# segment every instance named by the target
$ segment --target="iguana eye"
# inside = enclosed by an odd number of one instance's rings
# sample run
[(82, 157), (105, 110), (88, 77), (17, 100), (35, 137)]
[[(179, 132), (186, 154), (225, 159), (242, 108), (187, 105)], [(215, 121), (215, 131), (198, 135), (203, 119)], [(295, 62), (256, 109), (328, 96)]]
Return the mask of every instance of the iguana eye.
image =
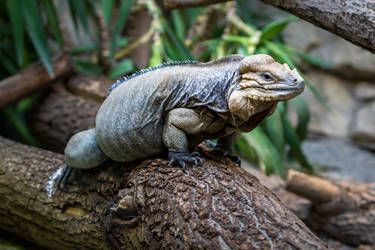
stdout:
[(267, 73), (264, 73), (261, 75), (263, 79), (263, 80), (268, 81), (273, 81), (274, 79), (274, 78), (271, 74), (266, 72)]

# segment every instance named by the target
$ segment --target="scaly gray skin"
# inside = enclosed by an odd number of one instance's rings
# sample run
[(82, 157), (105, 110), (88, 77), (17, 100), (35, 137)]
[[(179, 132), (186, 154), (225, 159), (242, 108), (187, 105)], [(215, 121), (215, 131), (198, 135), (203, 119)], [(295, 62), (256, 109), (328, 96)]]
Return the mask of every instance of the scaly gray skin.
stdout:
[(156, 155), (168, 152), (171, 163), (176, 162), (184, 168), (187, 162), (196, 165), (201, 162), (199, 154), (195, 153), (190, 154), (193, 148), (206, 139), (218, 139), (218, 147), (223, 151), (229, 151), (239, 138), (242, 132), (248, 132), (255, 128), (262, 120), (273, 112), (277, 105), (277, 101), (287, 100), (296, 96), (302, 92), (305, 84), (303, 80), (296, 70), (291, 70), (286, 64), (282, 65), (276, 62), (269, 55), (255, 55), (246, 57), (239, 55), (233, 55), (207, 63), (190, 62), (164, 66), (138, 73), (115, 84), (97, 114), (95, 128), (78, 133), (71, 138), (65, 150), (66, 164), (74, 168), (94, 168), (109, 159), (119, 162), (129, 162), (139, 159), (149, 158)]

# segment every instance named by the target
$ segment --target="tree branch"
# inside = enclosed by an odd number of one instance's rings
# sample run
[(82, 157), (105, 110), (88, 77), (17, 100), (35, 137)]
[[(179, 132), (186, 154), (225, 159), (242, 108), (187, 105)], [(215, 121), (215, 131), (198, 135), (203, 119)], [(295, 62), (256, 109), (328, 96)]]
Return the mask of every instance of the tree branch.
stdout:
[(263, 2), (274, 6), (284, 10), (312, 23), (317, 26), (327, 30), (373, 53), (375, 52), (375, 6), (373, 2), (368, 0), (362, 1), (354, 0), (338, 1), (340, 0), (329, 1), (319, 0), (315, 1), (295, 0), (260, 0)]
[(54, 76), (50, 77), (45, 68), (41, 62), (35, 64), (27, 68), (23, 71), (15, 75), (9, 77), (0, 81), (0, 108), (1, 108), (8, 104), (28, 95), (36, 90), (41, 88), (45, 86), (51, 82), (73, 71), (73, 64), (71, 58), (69, 54), (59, 53), (53, 57)]
[(324, 249), (325, 245), (294, 215), (284, 206), (274, 194), (260, 184), (258, 180), (242, 169), (230, 163), (224, 164), (204, 158), (204, 166), (199, 168), (189, 168), (185, 170), (167, 167), (167, 161), (156, 159), (130, 165), (109, 163), (96, 169), (77, 172), (67, 190), (63, 192), (52, 189), (53, 180), (58, 172), (64, 165), (62, 155), (19, 144), (0, 137), (0, 225), (0, 229), (9, 232), (48, 248), (68, 249), (77, 248), (101, 249), (118, 248), (132, 249), (163, 248), (195, 248), (218, 249), (231, 248), (235, 249), (257, 247), (261, 248)]

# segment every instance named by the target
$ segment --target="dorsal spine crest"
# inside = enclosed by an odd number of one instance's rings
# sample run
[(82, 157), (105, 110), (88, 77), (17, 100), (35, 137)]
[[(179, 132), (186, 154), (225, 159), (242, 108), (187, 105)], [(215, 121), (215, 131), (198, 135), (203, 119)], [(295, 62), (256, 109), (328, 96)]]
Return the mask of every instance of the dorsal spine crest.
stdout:
[(167, 67), (171, 66), (175, 66), (189, 64), (196, 64), (200, 62), (196, 61), (189, 60), (187, 61), (182, 61), (168, 62), (158, 65), (143, 69), (139, 70), (132, 74), (128, 76), (123, 77), (116, 81), (108, 90), (108, 95), (117, 87), (123, 83), (127, 81), (145, 73)]

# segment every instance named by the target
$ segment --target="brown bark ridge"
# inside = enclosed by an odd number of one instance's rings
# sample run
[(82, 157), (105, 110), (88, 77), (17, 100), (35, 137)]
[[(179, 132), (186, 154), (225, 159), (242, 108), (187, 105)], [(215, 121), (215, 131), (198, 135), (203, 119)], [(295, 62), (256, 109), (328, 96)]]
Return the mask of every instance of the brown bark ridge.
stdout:
[[(75, 248), (90, 249), (106, 249), (113, 248), (132, 249), (165, 248), (246, 249), (254, 248), (269, 249), (325, 249), (325, 244), (318, 238), (293, 214), (287, 209), (273, 193), (259, 183), (257, 179), (242, 169), (229, 162), (222, 163), (204, 158), (204, 167), (181, 169), (167, 166), (167, 161), (161, 159), (147, 160), (130, 165), (111, 163), (90, 171), (81, 171), (73, 175), (66, 191), (52, 190), (53, 179), (64, 165), (62, 155), (16, 143), (0, 137), (0, 216), (0, 229), (14, 234), (48, 248), (69, 249)], [(131, 172), (129, 168), (135, 166)]]
[(73, 64), (70, 55), (65, 53), (59, 53), (53, 57), (52, 62), (53, 67), (54, 71), (54, 75), (50, 77), (42, 63), (37, 63), (27, 68), (23, 71), (15, 75), (9, 77), (0, 81), (0, 108), (23, 97), (28, 95), (33, 92), (45, 86), (55, 80), (73, 71)]
[(289, 171), (286, 189), (312, 201), (312, 207), (307, 222), (315, 231), (323, 232), (331, 237), (338, 239), (341, 242), (351, 245), (357, 246), (361, 244), (375, 246), (375, 191), (366, 185), (358, 185), (339, 183), (335, 183), (315, 177), (310, 176), (296, 171)]
[(282, 9), (333, 33), (344, 38), (349, 41), (373, 53), (375, 52), (375, 5), (374, 1), (368, 1), (348, 0), (342, 1), (338, 0), (330, 1), (319, 0), (315, 1), (293, 0), (285, 0), (281, 1), (277, 0), (260, 0), (263, 2)]

